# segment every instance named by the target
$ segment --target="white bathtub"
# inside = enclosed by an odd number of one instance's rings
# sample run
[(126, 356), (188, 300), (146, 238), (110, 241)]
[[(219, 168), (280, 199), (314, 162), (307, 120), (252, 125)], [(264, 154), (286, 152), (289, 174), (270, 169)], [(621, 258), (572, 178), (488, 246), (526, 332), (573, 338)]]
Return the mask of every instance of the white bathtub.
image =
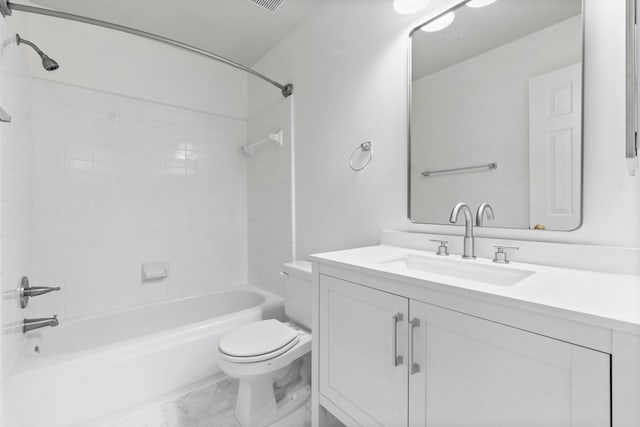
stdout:
[(30, 333), (29, 344), (15, 371), (5, 384), (5, 419), (19, 427), (86, 425), (100, 419), (136, 406), (220, 373), (216, 350), (220, 336), (231, 329), (264, 318), (280, 318), (284, 316), (282, 299), (252, 287), (236, 287), (206, 295), (184, 299), (67, 322), (63, 320), (58, 328), (45, 328)]

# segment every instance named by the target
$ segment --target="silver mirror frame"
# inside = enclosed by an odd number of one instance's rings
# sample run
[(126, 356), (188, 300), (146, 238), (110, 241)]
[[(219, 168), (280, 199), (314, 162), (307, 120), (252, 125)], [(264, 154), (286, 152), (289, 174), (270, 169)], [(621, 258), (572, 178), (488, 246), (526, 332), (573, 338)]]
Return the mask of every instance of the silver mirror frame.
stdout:
[[(418, 222), (413, 219), (411, 213), (411, 130), (412, 104), (412, 37), (414, 33), (424, 26), (451, 12), (461, 8), (473, 0), (463, 0), (415, 27), (408, 33), (407, 74), (407, 204), (407, 217), (413, 224), (444, 225), (448, 224), (442, 224)], [(629, 93), (627, 90), (627, 117), (629, 117), (629, 106), (633, 105), (634, 118), (630, 123), (634, 123), (633, 140), (636, 145), (638, 116), (638, 80), (636, 63), (638, 59), (636, 54), (640, 43), (640, 35), (637, 29), (637, 13), (636, 0), (627, 0), (627, 24), (631, 18), (632, 25), (631, 29), (633, 44), (633, 61), (629, 61), (629, 25), (627, 25), (627, 84), (629, 84), (629, 66), (633, 71), (632, 83), (634, 88), (632, 99), (633, 103), (629, 103)], [(571, 232), (579, 229), (584, 224), (584, 98), (585, 27), (585, 0), (581, 0), (582, 20), (582, 50), (581, 54), (582, 62), (582, 91), (581, 104), (582, 112), (581, 125), (582, 129), (581, 154), (580, 203), (580, 220), (575, 228), (564, 230), (535, 230), (536, 231), (548, 231)], [(534, 230), (521, 228), (490, 227), (496, 230)], [(635, 159), (637, 162), (637, 153)]]
[(631, 176), (637, 175), (638, 170), (638, 88), (638, 46), (640, 42), (638, 28), (638, 15), (637, 0), (627, 0), (626, 3), (626, 105), (626, 136), (625, 155), (628, 171)]

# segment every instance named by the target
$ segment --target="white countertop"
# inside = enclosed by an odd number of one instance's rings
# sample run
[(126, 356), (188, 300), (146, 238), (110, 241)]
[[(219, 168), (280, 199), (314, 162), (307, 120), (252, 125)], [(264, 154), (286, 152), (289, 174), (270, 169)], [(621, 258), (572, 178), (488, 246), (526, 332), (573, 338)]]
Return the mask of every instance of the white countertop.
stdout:
[[(612, 329), (633, 333), (640, 334), (640, 276), (597, 272), (516, 262), (504, 265), (494, 263), (489, 259), (461, 260), (460, 256), (438, 257), (433, 253), (393, 246), (380, 245), (311, 255), (312, 261), (340, 267), (344, 267), (415, 285), (428, 285), (442, 291), (456, 293), (463, 289), (467, 295), (495, 296), (503, 305), (507, 301), (519, 302), (518, 306), (529, 304), (538, 311), (546, 306), (555, 316), (559, 312), (565, 317)], [(430, 273), (425, 271), (401, 268), (381, 262), (411, 254), (440, 259), (449, 259), (501, 268), (512, 268), (533, 271), (534, 274), (511, 286), (503, 286)]]

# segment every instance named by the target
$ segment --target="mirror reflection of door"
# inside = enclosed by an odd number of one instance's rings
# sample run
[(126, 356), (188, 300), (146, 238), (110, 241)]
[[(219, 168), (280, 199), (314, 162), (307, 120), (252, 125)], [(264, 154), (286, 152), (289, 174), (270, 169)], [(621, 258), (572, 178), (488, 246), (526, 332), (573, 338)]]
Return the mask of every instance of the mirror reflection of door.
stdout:
[(529, 143), (530, 229), (574, 229), (580, 225), (580, 195), (581, 161), (580, 151), (581, 141), (581, 64), (575, 64), (529, 79), (529, 102), (530, 106), (529, 129), (530, 134)]
[[(409, 216), (414, 223), (447, 224), (451, 208), (459, 201), (467, 202), (475, 209), (483, 202), (490, 203), (495, 213), (495, 221), (485, 221), (485, 226), (528, 229), (573, 230), (581, 225), (582, 93), (583, 33), (582, 0), (499, 0), (485, 7), (477, 8), (461, 5), (454, 10), (455, 17), (450, 25), (438, 31), (423, 31), (419, 26), (411, 34), (411, 108), (410, 127)], [(549, 87), (537, 87), (536, 82), (543, 85), (543, 76), (559, 75), (563, 69), (573, 69), (569, 92), (562, 91), (567, 76), (545, 82)], [(537, 112), (533, 110), (555, 108), (554, 117), (548, 117), (549, 111)], [(571, 110), (571, 114), (560, 114), (567, 101)], [(560, 132), (566, 124), (571, 130), (570, 134)]]

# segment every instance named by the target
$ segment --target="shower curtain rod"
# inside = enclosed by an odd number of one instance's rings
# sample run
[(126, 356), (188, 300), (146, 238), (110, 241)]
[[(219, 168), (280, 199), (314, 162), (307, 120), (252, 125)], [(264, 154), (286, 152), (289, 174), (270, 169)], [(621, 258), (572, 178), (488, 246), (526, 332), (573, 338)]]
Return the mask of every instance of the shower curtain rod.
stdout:
[(284, 97), (290, 96), (293, 92), (293, 84), (290, 83), (283, 85), (243, 65), (221, 56), (193, 46), (158, 35), (128, 27), (108, 22), (49, 9), (13, 3), (6, 0), (0, 0), (0, 13), (3, 17), (10, 16), (13, 10), (43, 15), (85, 23), (115, 30), (150, 39), (186, 50), (226, 64), (240, 70), (244, 71), (269, 83), (279, 88)]

